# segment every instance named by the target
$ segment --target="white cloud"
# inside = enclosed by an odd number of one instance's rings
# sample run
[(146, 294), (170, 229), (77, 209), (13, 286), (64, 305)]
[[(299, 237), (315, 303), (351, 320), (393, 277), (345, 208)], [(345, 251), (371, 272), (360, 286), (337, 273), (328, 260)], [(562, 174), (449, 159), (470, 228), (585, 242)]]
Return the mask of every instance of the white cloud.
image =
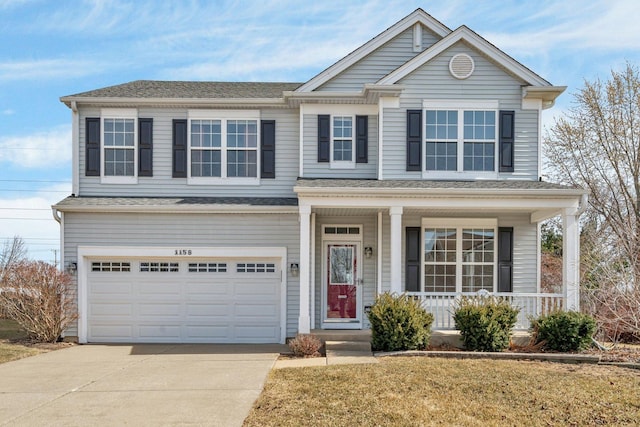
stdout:
[(2, 112), (3, 115), (11, 115), (15, 114), (15, 111), (11, 109), (4, 109)]
[(104, 68), (98, 63), (88, 60), (84, 60), (61, 59), (46, 59), (0, 62), (0, 82), (10, 82), (24, 80), (32, 80), (55, 79), (63, 78), (67, 79), (84, 77)]
[[(19, 236), (24, 239), (28, 249), (30, 258), (52, 262), (57, 255), (59, 261), (59, 250), (60, 225), (53, 219), (51, 206), (71, 192), (71, 184), (61, 184), (59, 185), (42, 187), (32, 197), (0, 198), (0, 243), (15, 236)], [(58, 252), (54, 254), (54, 250)]]
[(4, 162), (8, 162), (23, 168), (58, 167), (63, 165), (71, 160), (71, 130), (69, 125), (61, 125), (47, 131), (39, 132), (27, 135), (0, 137), (0, 163)]

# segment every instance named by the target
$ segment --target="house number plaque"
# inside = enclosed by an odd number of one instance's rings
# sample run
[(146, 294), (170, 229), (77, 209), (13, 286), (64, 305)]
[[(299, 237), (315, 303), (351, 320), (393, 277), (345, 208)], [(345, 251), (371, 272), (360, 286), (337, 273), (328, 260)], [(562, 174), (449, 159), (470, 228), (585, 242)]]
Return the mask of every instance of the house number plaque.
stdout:
[(175, 251), (174, 255), (179, 256), (187, 256), (192, 255), (192, 250), (190, 249), (175, 249)]

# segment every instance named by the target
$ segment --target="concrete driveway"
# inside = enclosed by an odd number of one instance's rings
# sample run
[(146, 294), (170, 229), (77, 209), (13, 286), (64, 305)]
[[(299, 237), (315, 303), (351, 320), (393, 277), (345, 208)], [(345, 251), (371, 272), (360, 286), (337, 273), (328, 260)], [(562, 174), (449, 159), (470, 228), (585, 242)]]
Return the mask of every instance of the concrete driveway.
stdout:
[(138, 345), (90, 345), (76, 346), (0, 365), (0, 425), (35, 426), (59, 426), (172, 425), (240, 426), (261, 391), (268, 373), (285, 345), (182, 345), (142, 344)]

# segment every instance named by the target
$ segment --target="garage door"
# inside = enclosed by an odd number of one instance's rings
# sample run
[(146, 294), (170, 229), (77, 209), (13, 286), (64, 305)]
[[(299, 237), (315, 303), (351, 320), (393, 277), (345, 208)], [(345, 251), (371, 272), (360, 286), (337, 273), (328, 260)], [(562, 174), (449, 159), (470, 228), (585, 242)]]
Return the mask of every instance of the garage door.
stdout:
[(141, 342), (192, 343), (275, 343), (280, 341), (281, 303), (281, 275), (279, 259), (203, 259), (199, 260), (113, 259), (89, 260), (87, 278), (87, 338), (89, 342)]

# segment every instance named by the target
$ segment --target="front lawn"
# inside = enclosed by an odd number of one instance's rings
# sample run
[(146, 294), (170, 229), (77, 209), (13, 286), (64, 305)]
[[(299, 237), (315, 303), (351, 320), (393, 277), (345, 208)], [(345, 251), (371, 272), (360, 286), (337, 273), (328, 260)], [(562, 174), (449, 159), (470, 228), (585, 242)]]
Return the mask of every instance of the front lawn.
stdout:
[(552, 425), (636, 425), (640, 417), (640, 371), (595, 365), (570, 365), (541, 362), (439, 359), (423, 357), (380, 358), (380, 364), (364, 365), (344, 365), (272, 370), (263, 392), (245, 422), (245, 426), (290, 426), (313, 425), (342, 426), (398, 426), (449, 425), (466, 426), (511, 425), (545, 426)]
[(24, 344), (27, 343), (27, 334), (17, 323), (11, 320), (0, 318), (0, 363), (3, 363), (14, 360), (35, 355), (47, 351), (45, 348), (40, 348)]

